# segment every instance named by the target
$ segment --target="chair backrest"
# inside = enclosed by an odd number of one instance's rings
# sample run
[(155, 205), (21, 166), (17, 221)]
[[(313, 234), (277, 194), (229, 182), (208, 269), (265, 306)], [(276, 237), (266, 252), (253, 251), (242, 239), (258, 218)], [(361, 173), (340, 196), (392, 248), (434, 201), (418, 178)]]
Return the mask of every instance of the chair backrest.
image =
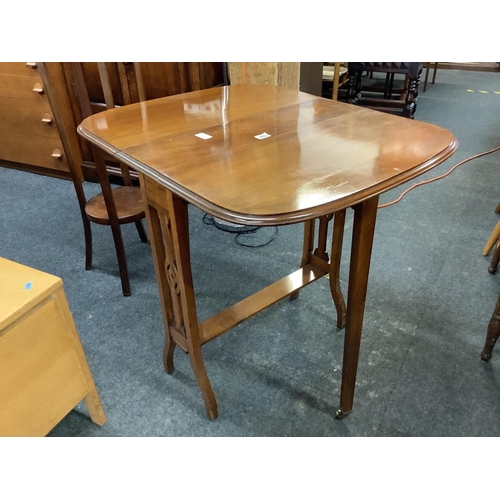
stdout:
[[(116, 101), (125, 104), (129, 104), (133, 102), (127, 89), (130, 85), (120, 85), (121, 95), (115, 97), (116, 85), (113, 84), (107, 64), (103, 62), (98, 62), (97, 65), (100, 87), (100, 93), (104, 99), (104, 103), (99, 100), (93, 100), (90, 96), (89, 87), (95, 93), (95, 80), (90, 87), (84, 69), (84, 63), (78, 62), (72, 62), (70, 64), (76, 98), (78, 102), (83, 118), (85, 118), (100, 111), (117, 107)], [(93, 157), (97, 172), (102, 185), (105, 181), (103, 176), (108, 176), (108, 172), (107, 168), (103, 168), (102, 162), (106, 163), (106, 156), (96, 148), (91, 147)], [(145, 100), (144, 86), (139, 64), (134, 62), (136, 84), (139, 95), (139, 100)], [(128, 186), (132, 186), (132, 180), (129, 167), (113, 160), (120, 168), (124, 184)], [(129, 78), (126, 70), (125, 63), (115, 63), (120, 76), (120, 80)], [(102, 157), (101, 161), (96, 157)]]

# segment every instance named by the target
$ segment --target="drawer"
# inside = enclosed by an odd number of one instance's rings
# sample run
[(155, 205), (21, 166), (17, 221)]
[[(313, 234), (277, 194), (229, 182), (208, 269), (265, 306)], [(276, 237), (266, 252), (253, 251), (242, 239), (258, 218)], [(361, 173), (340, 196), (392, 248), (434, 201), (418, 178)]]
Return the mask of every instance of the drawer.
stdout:
[(21, 62), (0, 62), (0, 73), (8, 74), (12, 75), (31, 76), (38, 75), (38, 69), (37, 63), (29, 62), (31, 63)]
[[(58, 170), (68, 172), (70, 171), (64, 152), (62, 144), (60, 139), (40, 136), (23, 133), (17, 133), (10, 131), (0, 130), (0, 159)], [(58, 151), (62, 155), (58, 158), (51, 155), (56, 154)]]
[(59, 138), (58, 130), (53, 117), (49, 103), (41, 100), (14, 99), (5, 97), (0, 97), (0, 130), (8, 131), (12, 132), (32, 134), (47, 137)]
[(13, 75), (0, 73), (0, 96), (4, 97), (26, 99), (38, 101), (48, 102), (47, 96), (43, 91), (43, 87), (41, 78), (37, 71), (33, 76), (29, 76)]

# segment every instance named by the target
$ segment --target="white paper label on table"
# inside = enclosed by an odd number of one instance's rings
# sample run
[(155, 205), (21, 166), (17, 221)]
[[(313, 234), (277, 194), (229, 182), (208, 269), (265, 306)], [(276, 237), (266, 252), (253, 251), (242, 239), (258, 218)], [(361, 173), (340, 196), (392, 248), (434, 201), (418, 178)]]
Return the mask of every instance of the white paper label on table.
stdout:
[(264, 132), (261, 134), (253, 136), (257, 139), (261, 140), (265, 139), (269, 137), (271, 137), (271, 135), (265, 132)]
[(195, 136), (204, 140), (206, 140), (212, 138), (212, 136), (205, 133), (197, 133), (199, 134), (195, 134)]

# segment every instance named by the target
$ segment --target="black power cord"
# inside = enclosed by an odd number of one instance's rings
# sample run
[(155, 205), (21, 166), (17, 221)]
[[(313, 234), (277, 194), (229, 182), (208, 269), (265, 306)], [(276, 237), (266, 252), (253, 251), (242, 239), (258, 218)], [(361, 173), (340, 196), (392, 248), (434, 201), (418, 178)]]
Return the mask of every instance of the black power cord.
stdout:
[(255, 234), (262, 227), (258, 226), (243, 226), (243, 228), (235, 227), (236, 228), (226, 229), (220, 225), (216, 224), (214, 217), (204, 212), (202, 220), (204, 224), (209, 225), (213, 225), (218, 229), (222, 231), (232, 233), (236, 233), (235, 241), (238, 245), (251, 248), (257, 248), (266, 246), (273, 242), (276, 238), (278, 233), (278, 228), (276, 225), (274, 228), (274, 233), (268, 241), (262, 244), (255, 245), (244, 243), (240, 241), (240, 237), (244, 235)]

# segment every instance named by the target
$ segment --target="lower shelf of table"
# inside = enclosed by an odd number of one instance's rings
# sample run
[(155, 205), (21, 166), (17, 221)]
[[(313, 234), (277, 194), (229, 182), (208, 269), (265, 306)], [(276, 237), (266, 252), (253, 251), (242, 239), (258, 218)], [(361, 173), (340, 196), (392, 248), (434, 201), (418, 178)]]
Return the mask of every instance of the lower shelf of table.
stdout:
[(211, 317), (199, 324), (200, 341), (202, 345), (219, 336), (230, 329), (296, 291), (317, 280), (326, 275), (326, 271), (314, 265), (310, 264), (301, 268), (287, 276)]

